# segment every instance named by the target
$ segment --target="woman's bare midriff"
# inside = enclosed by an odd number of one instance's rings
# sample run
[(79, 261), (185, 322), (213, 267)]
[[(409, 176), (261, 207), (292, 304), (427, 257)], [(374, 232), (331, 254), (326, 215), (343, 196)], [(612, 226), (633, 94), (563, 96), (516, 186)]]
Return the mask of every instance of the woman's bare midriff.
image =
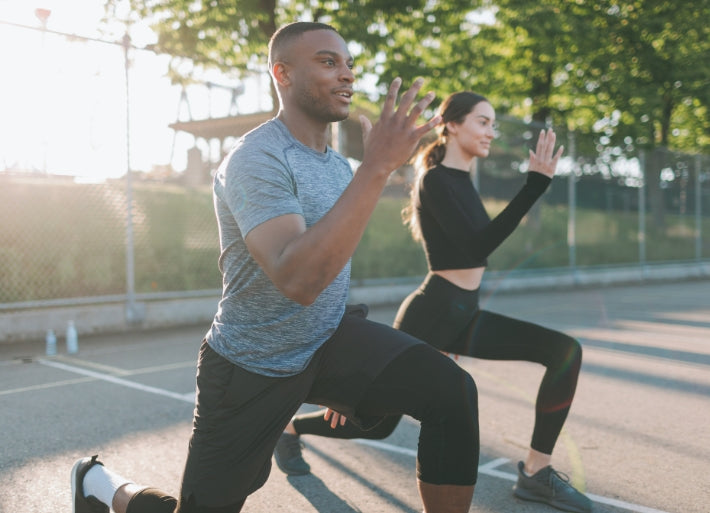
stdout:
[(485, 269), (485, 267), (478, 267), (480, 268), (456, 269), (431, 271), (435, 274), (438, 275), (462, 289), (469, 290), (477, 290), (480, 286)]

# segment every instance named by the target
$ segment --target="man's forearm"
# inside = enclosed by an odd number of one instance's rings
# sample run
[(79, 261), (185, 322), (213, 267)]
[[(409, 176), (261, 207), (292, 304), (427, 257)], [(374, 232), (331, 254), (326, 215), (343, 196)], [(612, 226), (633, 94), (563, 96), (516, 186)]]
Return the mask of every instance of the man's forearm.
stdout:
[(361, 239), (367, 225), (387, 181), (388, 173), (381, 170), (360, 168), (339, 199), (327, 214), (303, 233), (288, 243), (280, 256), (277, 273), (279, 277), (277, 285), (288, 297), (302, 304), (310, 304), (335, 278), (352, 256)]

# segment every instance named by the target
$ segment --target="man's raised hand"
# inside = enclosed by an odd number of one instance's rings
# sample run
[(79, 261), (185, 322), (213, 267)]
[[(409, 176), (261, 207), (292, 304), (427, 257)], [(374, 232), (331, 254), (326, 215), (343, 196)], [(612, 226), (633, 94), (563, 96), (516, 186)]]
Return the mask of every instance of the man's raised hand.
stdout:
[(363, 133), (364, 147), (364, 153), (362, 167), (366, 168), (371, 167), (390, 173), (405, 164), (416, 148), (421, 138), (441, 121), (441, 117), (437, 114), (421, 125), (417, 125), (418, 119), (435, 98), (434, 93), (430, 92), (418, 101), (414, 103), (423, 83), (421, 78), (417, 79), (414, 83), (402, 96), (397, 106), (397, 98), (402, 81), (397, 77), (390, 85), (380, 117), (374, 125), (364, 116), (360, 116)]

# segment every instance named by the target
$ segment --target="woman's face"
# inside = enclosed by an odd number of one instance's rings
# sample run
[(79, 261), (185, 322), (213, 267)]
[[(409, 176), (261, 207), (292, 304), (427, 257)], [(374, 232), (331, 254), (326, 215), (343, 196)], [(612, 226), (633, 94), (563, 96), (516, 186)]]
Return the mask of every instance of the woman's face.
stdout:
[(487, 157), (490, 150), (490, 145), (496, 134), (495, 129), (495, 111), (489, 102), (481, 101), (475, 105), (473, 109), (464, 119), (462, 123), (451, 122), (447, 123), (447, 128), (449, 140), (449, 144), (453, 143), (458, 145), (462, 152), (470, 157)]

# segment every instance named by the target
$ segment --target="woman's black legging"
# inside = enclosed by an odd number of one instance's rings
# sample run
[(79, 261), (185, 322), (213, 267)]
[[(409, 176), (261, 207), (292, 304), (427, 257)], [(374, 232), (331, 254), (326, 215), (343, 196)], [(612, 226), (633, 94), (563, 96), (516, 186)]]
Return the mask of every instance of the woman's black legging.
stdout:
[[(568, 335), (527, 322), (479, 309), (478, 292), (461, 289), (437, 275), (430, 273), (420, 287), (403, 301), (393, 326), (428, 343), (442, 351), (460, 355), (492, 360), (530, 361), (542, 364), (546, 369), (537, 394), (535, 422), (531, 443), (533, 449), (546, 454), (551, 454), (567, 417), (575, 392), (582, 359), (582, 350), (578, 341)], [(372, 429), (365, 431), (350, 423), (332, 429), (321, 411), (294, 417), (294, 427), (299, 434), (311, 434), (334, 438), (351, 439), (355, 438), (378, 439), (387, 438), (394, 430), (402, 416), (389, 417)]]

